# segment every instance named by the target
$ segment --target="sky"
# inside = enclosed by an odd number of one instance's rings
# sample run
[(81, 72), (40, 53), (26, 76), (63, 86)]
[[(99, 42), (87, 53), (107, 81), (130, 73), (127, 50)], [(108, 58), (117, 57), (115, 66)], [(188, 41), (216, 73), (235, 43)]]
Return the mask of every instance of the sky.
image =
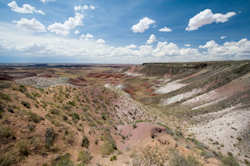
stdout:
[(0, 63), (102, 63), (135, 64), (147, 62), (174, 62), (224, 60), (239, 60), (250, 59), (250, 0), (153, 0), (53, 0), (0, 0)]

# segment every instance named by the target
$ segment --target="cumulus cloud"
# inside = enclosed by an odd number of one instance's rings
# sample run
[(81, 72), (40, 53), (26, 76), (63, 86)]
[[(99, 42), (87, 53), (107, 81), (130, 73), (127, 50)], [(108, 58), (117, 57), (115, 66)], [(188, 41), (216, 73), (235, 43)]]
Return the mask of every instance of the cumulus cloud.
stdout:
[(236, 42), (226, 42), (222, 45), (220, 45), (213, 40), (209, 41), (204, 45), (200, 45), (199, 48), (205, 49), (205, 51), (206, 53), (215, 57), (221, 57), (222, 59), (226, 57), (227, 56), (233, 57), (236, 59), (240, 59), (248, 56), (249, 58), (250, 52), (250, 41), (245, 38), (244, 38)]
[(131, 30), (135, 33), (142, 33), (146, 30), (149, 29), (150, 25), (155, 23), (155, 21), (147, 17), (142, 18), (137, 24), (136, 24), (131, 27)]
[(250, 41), (247, 39), (242, 39), (238, 41), (228, 42), (224, 42), (223, 44), (219, 44), (212, 40), (205, 43), (197, 48), (183, 48), (172, 42), (158, 41), (155, 46), (146, 44), (137, 46), (133, 45), (118, 46), (111, 46), (106, 43), (98, 44), (96, 40), (84, 40), (61, 36), (55, 35), (50, 33), (45, 35), (29, 33), (31, 31), (23, 31), (19, 28), (17, 28), (11, 24), (11, 25), (0, 23), (0, 43), (1, 51), (5, 51), (11, 54), (26, 56), (34, 56), (47, 57), (60, 56), (61, 58), (70, 57), (70, 59), (76, 59), (80, 62), (86, 62), (86, 58), (92, 62), (123, 63), (140, 63), (144, 62), (185, 61), (224, 60), (233, 59), (233, 60), (246, 59), (250, 59)]
[(39, 0), (43, 3), (49, 2), (53, 1), (57, 1), (55, 0)]
[(46, 32), (46, 29), (44, 25), (34, 18), (30, 19), (31, 20), (24, 18), (22, 18), (18, 21), (14, 21), (14, 24), (15, 22), (17, 26), (22, 28), (36, 32)]
[(168, 27), (164, 27), (158, 30), (161, 32), (171, 32), (173, 30)]
[(228, 37), (226, 36), (221, 36), (220, 39), (223, 40)]
[(153, 34), (152, 33), (146, 43), (149, 44), (151, 44), (155, 42), (156, 40), (156, 36)]
[(96, 42), (99, 44), (105, 44), (105, 40), (102, 39), (98, 39)]
[(130, 49), (134, 49), (138, 47), (137, 46), (133, 44), (131, 44), (126, 47), (126, 48)]
[(187, 47), (191, 47), (191, 44), (186, 44), (183, 46)]
[(79, 13), (75, 13), (75, 16), (73, 17), (69, 17), (68, 20), (67, 20), (63, 23), (59, 23), (57, 22), (48, 26), (48, 30), (51, 32), (55, 32), (57, 34), (64, 35), (64, 36), (69, 34), (71, 30), (77, 27), (78, 26), (82, 26), (83, 24), (83, 18), (84, 18), (83, 14)]
[(12, 9), (11, 10), (18, 13), (27, 14), (31, 14), (36, 13), (44, 15), (46, 14), (41, 10), (38, 10), (34, 7), (28, 4), (23, 4), (22, 7), (19, 7), (16, 2), (17, 1), (13, 1), (9, 3), (8, 2), (8, 6)]
[(82, 11), (90, 9), (91, 10), (95, 10), (95, 6), (91, 5), (81, 5), (83, 6), (79, 5), (77, 6), (75, 6), (74, 9), (76, 11)]
[(214, 13), (210, 10), (212, 9), (205, 9), (190, 19), (189, 20), (188, 26), (186, 27), (186, 31), (191, 31), (196, 30), (205, 25), (214, 23), (223, 23), (228, 21), (232, 16), (236, 15), (236, 13), (234, 12), (229, 12), (225, 14), (218, 13)]
[(86, 34), (82, 34), (79, 39), (83, 40), (87, 40), (95, 38), (94, 37), (92, 34), (88, 33)]
[(80, 33), (80, 31), (79, 30), (75, 30), (74, 33), (75, 35), (76, 33), (76, 35)]

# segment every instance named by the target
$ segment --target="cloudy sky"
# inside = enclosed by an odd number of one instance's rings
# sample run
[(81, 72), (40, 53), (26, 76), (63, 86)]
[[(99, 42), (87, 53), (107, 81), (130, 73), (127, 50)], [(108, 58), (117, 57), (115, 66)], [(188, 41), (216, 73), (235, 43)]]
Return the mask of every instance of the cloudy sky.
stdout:
[(250, 59), (250, 0), (153, 0), (50, 0), (0, 0), (0, 63), (7, 63), (11, 62), (16, 63), (44, 63), (48, 62), (55, 63), (132, 63), (155, 62), (192, 61), (221, 60), (231, 60)]

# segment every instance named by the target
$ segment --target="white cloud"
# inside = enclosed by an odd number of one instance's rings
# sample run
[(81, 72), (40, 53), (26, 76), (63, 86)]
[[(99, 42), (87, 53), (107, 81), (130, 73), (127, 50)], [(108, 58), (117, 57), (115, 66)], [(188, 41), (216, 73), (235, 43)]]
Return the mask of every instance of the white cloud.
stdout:
[(74, 33), (75, 35), (76, 33), (76, 35), (80, 33), (80, 31), (79, 30), (75, 30)]
[(82, 5), (84, 6), (79, 5), (77, 6), (75, 6), (74, 9), (76, 11), (82, 11), (90, 9), (91, 10), (95, 10), (95, 6), (91, 5)]
[(59, 23), (57, 22), (48, 26), (48, 30), (51, 32), (55, 32), (57, 34), (64, 35), (64, 36), (68, 34), (69, 34), (70, 30), (71, 30), (77, 27), (77, 26), (81, 26), (83, 25), (83, 21), (82, 21), (84, 17), (83, 14), (79, 13), (75, 13), (75, 16), (73, 17), (69, 17), (68, 20), (67, 20), (63, 23)]
[(133, 45), (119, 46), (119, 47), (106, 44), (98, 44), (96, 40), (83, 40), (61, 36), (49, 33), (45, 35), (40, 33), (36, 34), (17, 28), (12, 24), (0, 23), (0, 42), (1, 52), (6, 51), (8, 55), (23, 56), (21, 57), (30, 56), (45, 57), (47, 58), (60, 56), (62, 60), (66, 57), (77, 60), (77, 62), (90, 62), (113, 63), (131, 63), (154, 62), (190, 61), (219, 60), (223, 60), (234, 59), (232, 60), (246, 59), (250, 59), (250, 41), (246, 39), (242, 39), (238, 41), (230, 42), (226, 42), (222, 44), (219, 44), (212, 40), (196, 48), (186, 48), (179, 47), (176, 43), (170, 42), (159, 41), (156, 46), (148, 45), (141, 45), (137, 46)]
[(223, 40), (228, 37), (226, 36), (221, 36), (220, 39)]
[(131, 44), (126, 47), (126, 48), (130, 49), (134, 49), (138, 47), (137, 46), (133, 44)]
[(153, 34), (152, 33), (146, 43), (149, 44), (151, 44), (155, 42), (156, 40), (156, 36)]
[(46, 29), (44, 25), (34, 18), (30, 19), (31, 20), (24, 18), (22, 18), (18, 21), (14, 21), (14, 24), (15, 22), (17, 26), (25, 29), (37, 32), (46, 32)]
[(149, 29), (150, 25), (155, 23), (155, 21), (147, 17), (142, 18), (137, 24), (136, 24), (131, 27), (131, 28), (134, 33), (139, 33), (137, 32), (142, 33), (146, 30)]
[(57, 1), (55, 0), (39, 0), (43, 3), (49, 2), (53, 1)]
[(187, 28), (186, 26), (186, 31), (191, 31), (196, 30), (205, 25), (215, 23), (213, 22), (219, 23), (223, 23), (228, 21), (230, 17), (231, 17), (237, 14), (234, 12), (229, 12), (225, 14), (218, 13), (214, 13), (209, 9), (205, 9), (190, 19)]
[(168, 27), (164, 27), (158, 30), (161, 32), (171, 32), (173, 30)]
[(11, 10), (18, 13), (27, 14), (39, 13), (40, 14), (45, 15), (45, 14), (42, 10), (38, 10), (34, 7), (28, 4), (23, 4), (22, 7), (19, 7), (16, 2), (17, 1), (13, 1), (9, 3), (8, 2), (8, 6), (12, 9)]
[(99, 44), (105, 44), (105, 40), (102, 39), (98, 39), (96, 42)]
[(185, 47), (191, 47), (191, 44), (184, 44)]
[(88, 33), (86, 34), (82, 34), (80, 37), (80, 39), (85, 40), (93, 39), (94, 36), (92, 34)]
[(222, 57), (229, 56), (233, 56), (237, 58), (242, 57), (249, 56), (250, 54), (250, 41), (244, 38), (245, 39), (242, 39), (237, 42), (226, 42), (222, 45), (217, 44), (214, 40), (209, 41), (204, 45), (199, 46), (200, 48), (205, 49), (207, 54), (214, 56)]
[(91, 5), (88, 7), (92, 10), (95, 10), (95, 6)]

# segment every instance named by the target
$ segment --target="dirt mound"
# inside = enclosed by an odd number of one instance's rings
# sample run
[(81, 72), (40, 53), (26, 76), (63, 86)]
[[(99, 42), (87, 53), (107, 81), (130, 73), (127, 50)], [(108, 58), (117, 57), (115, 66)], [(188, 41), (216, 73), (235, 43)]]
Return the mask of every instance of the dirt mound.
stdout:
[(2, 72), (4, 73), (0, 73), (0, 80), (8, 80), (19, 79), (28, 77), (32, 77), (37, 75), (36, 73), (26, 72)]
[(73, 84), (71, 85), (82, 86), (86, 86), (86, 79), (85, 79), (82, 77), (77, 77), (79, 78), (71, 79), (73, 78), (69, 79), (69, 83)]

